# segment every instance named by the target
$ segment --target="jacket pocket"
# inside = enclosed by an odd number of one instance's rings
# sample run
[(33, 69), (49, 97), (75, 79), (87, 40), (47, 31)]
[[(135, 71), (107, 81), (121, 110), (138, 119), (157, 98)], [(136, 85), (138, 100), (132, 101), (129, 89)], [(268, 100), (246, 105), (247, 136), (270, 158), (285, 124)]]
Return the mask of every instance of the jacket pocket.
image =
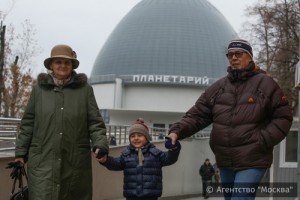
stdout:
[(32, 143), (30, 146), (29, 153), (28, 162), (28, 166), (29, 168), (33, 168), (38, 167), (41, 161), (42, 154), (42, 150), (41, 146), (36, 143)]
[(258, 135), (259, 145), (262, 152), (265, 153), (266, 153), (269, 147), (268, 146), (260, 130), (258, 133)]
[(90, 144), (78, 144), (77, 147), (76, 151), (74, 155), (77, 158), (74, 158), (74, 162), (76, 166), (76, 168), (83, 169), (89, 169), (91, 166), (91, 149)]

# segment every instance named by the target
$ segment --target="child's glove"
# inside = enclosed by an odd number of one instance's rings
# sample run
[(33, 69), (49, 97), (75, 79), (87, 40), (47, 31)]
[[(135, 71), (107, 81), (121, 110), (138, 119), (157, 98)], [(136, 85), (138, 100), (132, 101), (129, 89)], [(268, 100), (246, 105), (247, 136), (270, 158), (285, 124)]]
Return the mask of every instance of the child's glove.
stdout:
[(96, 157), (98, 159), (100, 159), (106, 155), (108, 155), (108, 152), (104, 149), (100, 149)]
[(182, 147), (181, 146), (181, 145), (177, 139), (175, 143), (176, 144), (172, 144), (172, 139), (168, 137), (165, 137), (165, 148), (169, 149), (170, 150), (174, 150)]

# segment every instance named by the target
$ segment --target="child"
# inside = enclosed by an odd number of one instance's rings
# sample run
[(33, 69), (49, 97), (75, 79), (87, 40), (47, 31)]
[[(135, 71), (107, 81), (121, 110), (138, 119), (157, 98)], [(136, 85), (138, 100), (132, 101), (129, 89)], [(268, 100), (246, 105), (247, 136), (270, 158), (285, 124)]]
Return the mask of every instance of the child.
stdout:
[(107, 168), (107, 169), (117, 171), (123, 170), (124, 178), (123, 195), (128, 200), (137, 200), (139, 199), (156, 200), (162, 195), (162, 167), (173, 164), (177, 161), (181, 147), (180, 143), (176, 142), (173, 146), (170, 139), (166, 141), (165, 146), (170, 150), (164, 152), (155, 147), (150, 141), (150, 137), (148, 128), (142, 119), (138, 119), (130, 128), (129, 133), (129, 138), (130, 144), (127, 148), (123, 150), (120, 156), (115, 158), (105, 155), (99, 162)]

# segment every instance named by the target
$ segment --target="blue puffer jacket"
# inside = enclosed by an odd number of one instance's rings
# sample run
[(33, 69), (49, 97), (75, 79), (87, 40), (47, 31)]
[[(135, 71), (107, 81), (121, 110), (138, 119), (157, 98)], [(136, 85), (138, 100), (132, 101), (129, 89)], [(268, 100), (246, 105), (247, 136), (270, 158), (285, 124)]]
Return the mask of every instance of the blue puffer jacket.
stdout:
[(139, 167), (138, 156), (138, 151), (134, 149), (131, 145), (121, 152), (121, 156), (114, 158), (108, 155), (107, 161), (103, 164), (107, 169), (117, 171), (124, 170), (124, 180), (123, 193), (124, 197), (129, 198), (133, 198), (137, 197), (139, 198), (160, 197), (162, 193), (162, 167), (170, 165), (174, 163), (178, 160), (179, 153), (181, 148), (180, 147), (175, 150), (171, 150), (164, 152), (155, 147), (152, 143), (148, 143), (142, 149), (144, 160), (143, 165)]

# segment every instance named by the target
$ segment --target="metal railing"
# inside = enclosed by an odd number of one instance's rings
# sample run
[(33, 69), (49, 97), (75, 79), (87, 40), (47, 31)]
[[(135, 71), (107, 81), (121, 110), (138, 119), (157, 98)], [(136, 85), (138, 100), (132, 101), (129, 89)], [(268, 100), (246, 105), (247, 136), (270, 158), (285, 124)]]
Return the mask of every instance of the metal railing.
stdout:
[[(15, 146), (15, 142), (19, 132), (19, 128), (21, 119), (13, 118), (0, 118), (0, 152), (14, 152)], [(129, 143), (129, 131), (130, 125), (112, 125), (106, 124), (107, 132), (107, 137), (110, 146), (125, 145)], [(164, 137), (168, 135), (168, 129), (163, 128), (149, 127), (149, 132), (151, 141), (164, 141)], [(209, 131), (202, 131), (190, 137), (196, 139), (204, 139), (209, 137)]]
[(18, 135), (20, 122), (21, 122), (21, 119), (13, 118), (0, 118), (0, 152), (6, 152), (11, 153), (14, 151), (15, 147), (15, 143), (17, 135)]
[[(126, 125), (106, 125), (107, 131), (107, 135), (109, 142), (110, 145), (112, 146), (117, 145), (128, 144), (129, 142), (129, 132), (130, 126)], [(149, 127), (149, 132), (151, 140), (152, 141), (163, 141), (165, 136), (168, 134), (168, 129), (162, 128)]]
[[(22, 119), (10, 118), (0, 118), (0, 152), (6, 151), (10, 150), (10, 151), (15, 149), (15, 142), (19, 132), (19, 128), (21, 120)], [(129, 130), (130, 126), (126, 125), (111, 125), (107, 124), (106, 126), (107, 130), (107, 137), (111, 146), (127, 144), (129, 143)], [(167, 135), (167, 130), (162, 128), (149, 128), (150, 138), (151, 136), (152, 141), (155, 141), (164, 140), (165, 135)]]

